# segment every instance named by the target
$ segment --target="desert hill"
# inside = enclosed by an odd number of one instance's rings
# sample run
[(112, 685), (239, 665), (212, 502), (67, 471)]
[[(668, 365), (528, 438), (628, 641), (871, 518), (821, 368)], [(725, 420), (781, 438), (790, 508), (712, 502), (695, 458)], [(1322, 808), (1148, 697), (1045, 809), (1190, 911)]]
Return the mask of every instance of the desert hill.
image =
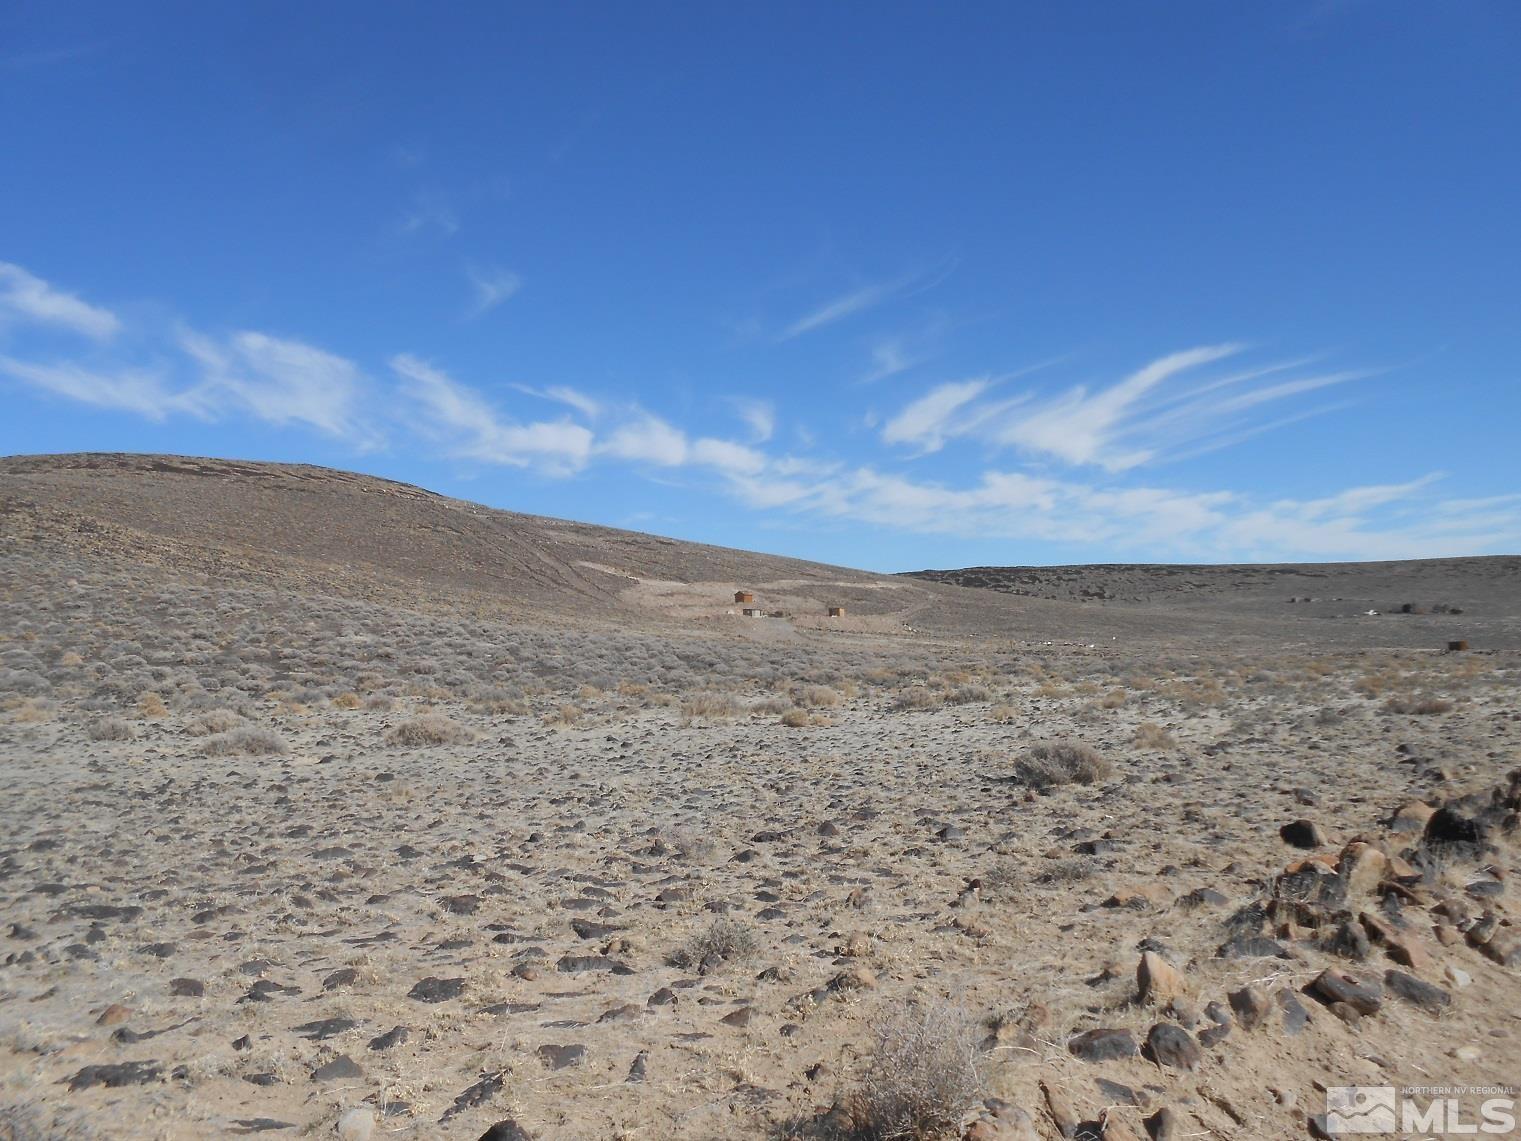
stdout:
[[(757, 608), (784, 611), (790, 625), (851, 633), (1075, 641), (1172, 639), (1184, 635), (1224, 641), (1268, 639), (1276, 644), (1437, 647), (1460, 637), (1489, 648), (1521, 646), (1521, 557), (1452, 559), (1412, 562), (1266, 566), (1102, 566), (975, 568), (887, 575), (485, 507), (381, 478), (304, 465), (154, 455), (79, 454), (0, 458), (0, 535), (94, 559), (127, 559), (223, 581), (259, 581), (293, 590), (477, 608), (578, 624), (733, 626), (735, 590), (754, 590)], [(746, 636), (777, 636), (776, 627), (741, 627)], [(828, 606), (845, 606), (845, 619), (824, 620)], [(1370, 621), (1369, 608), (1389, 617)]]

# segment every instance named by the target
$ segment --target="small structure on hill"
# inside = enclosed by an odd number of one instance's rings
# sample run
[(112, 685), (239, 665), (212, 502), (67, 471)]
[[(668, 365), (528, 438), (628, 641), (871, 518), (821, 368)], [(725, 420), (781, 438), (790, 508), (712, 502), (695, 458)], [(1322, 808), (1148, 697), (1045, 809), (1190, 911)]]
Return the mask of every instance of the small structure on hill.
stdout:
[(762, 617), (763, 613), (759, 608), (751, 607), (745, 607), (742, 611), (743, 616), (752, 618), (757, 617)]
[(747, 591), (739, 590), (734, 593), (734, 600), (735, 604), (748, 604), (754, 602), (754, 593)]
[(844, 617), (845, 613), (845, 607), (838, 605), (832, 605), (827, 607), (827, 615), (832, 618)]
[(1448, 652), (1466, 652), (1469, 648), (1469, 644), (1467, 640), (1452, 640), (1447, 643), (1447, 648)]

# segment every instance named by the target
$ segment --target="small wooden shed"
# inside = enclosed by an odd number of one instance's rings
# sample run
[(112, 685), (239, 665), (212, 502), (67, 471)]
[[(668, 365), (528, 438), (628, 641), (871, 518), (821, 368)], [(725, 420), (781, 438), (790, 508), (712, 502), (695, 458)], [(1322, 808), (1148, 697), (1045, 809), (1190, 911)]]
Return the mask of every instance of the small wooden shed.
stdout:
[(845, 608), (842, 606), (834, 605), (827, 607), (827, 616), (834, 618), (843, 617), (845, 614)]
[(734, 597), (735, 604), (748, 604), (754, 602), (754, 594), (751, 592), (740, 590), (735, 592)]
[(1452, 640), (1447, 643), (1447, 648), (1448, 652), (1466, 652), (1469, 648), (1469, 643), (1465, 640)]

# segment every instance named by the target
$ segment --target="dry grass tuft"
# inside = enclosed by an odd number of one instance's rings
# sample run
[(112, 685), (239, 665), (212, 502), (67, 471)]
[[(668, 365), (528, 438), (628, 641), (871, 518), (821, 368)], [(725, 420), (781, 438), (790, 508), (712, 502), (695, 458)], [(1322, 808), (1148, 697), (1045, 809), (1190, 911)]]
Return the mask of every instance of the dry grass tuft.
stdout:
[(701, 692), (688, 697), (681, 704), (682, 716), (689, 718), (732, 718), (738, 716), (742, 711), (740, 704), (736, 698), (730, 694), (717, 692)]
[(968, 1108), (985, 1097), (986, 1079), (978, 1060), (979, 1025), (963, 1008), (946, 1002), (910, 1004), (890, 1012), (878, 1028), (872, 1060), (859, 1088), (849, 1099), (852, 1141), (927, 1141), (958, 1136), (959, 1121)]
[(169, 714), (169, 710), (160, 695), (155, 692), (145, 692), (138, 698), (138, 710), (141, 716), (152, 719), (165, 717)]
[(781, 715), (780, 722), (784, 727), (797, 728), (807, 727), (810, 723), (810, 717), (806, 710), (800, 709), (790, 709)]
[(228, 756), (232, 755), (255, 756), (279, 755), (288, 752), (289, 745), (279, 734), (271, 730), (257, 727), (244, 727), (209, 738), (204, 745), (204, 752), (209, 756)]
[(1176, 742), (1170, 733), (1155, 722), (1148, 721), (1142, 723), (1137, 727), (1133, 737), (1133, 742), (1137, 748), (1152, 750), (1166, 750), (1175, 747)]
[(943, 703), (943, 695), (924, 686), (913, 686), (900, 691), (895, 700), (892, 708), (897, 711), (925, 711), (939, 708)]
[(1393, 696), (1385, 702), (1384, 710), (1389, 713), (1409, 715), (1432, 715), (1450, 712), (1453, 708), (1453, 702), (1430, 695), (1412, 696)]
[(244, 719), (230, 709), (213, 709), (199, 715), (186, 724), (185, 731), (189, 735), (199, 737), (228, 732), (242, 724)]
[(1031, 746), (1023, 756), (1016, 761), (1013, 779), (1031, 788), (1042, 789), (1074, 783), (1088, 785), (1112, 775), (1112, 766), (1092, 747), (1081, 742), (1064, 740), (1037, 743)]
[(726, 963), (746, 959), (755, 954), (758, 946), (753, 930), (747, 925), (726, 917), (719, 917), (671, 955), (668, 960), (671, 965), (681, 969), (700, 968), (706, 973)]
[(475, 738), (472, 730), (444, 716), (436, 714), (424, 714), (404, 721), (391, 728), (385, 737), (387, 744), (405, 747), (424, 747), (465, 743)]
[(92, 741), (128, 741), (134, 739), (136, 734), (130, 722), (120, 717), (105, 717), (92, 722), (87, 729), (87, 734)]

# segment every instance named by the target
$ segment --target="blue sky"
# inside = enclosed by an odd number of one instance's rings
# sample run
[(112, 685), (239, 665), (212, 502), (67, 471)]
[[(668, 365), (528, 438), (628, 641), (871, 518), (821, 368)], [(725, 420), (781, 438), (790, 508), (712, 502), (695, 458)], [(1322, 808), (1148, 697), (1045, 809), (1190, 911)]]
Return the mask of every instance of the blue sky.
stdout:
[(499, 506), (879, 569), (1021, 563), (1389, 558), (1521, 551), (1521, 7), (1513, 3), (1049, 4), (84, 5), (55, 0), (0, 8), (0, 453), (157, 451), (319, 463), (383, 475)]

